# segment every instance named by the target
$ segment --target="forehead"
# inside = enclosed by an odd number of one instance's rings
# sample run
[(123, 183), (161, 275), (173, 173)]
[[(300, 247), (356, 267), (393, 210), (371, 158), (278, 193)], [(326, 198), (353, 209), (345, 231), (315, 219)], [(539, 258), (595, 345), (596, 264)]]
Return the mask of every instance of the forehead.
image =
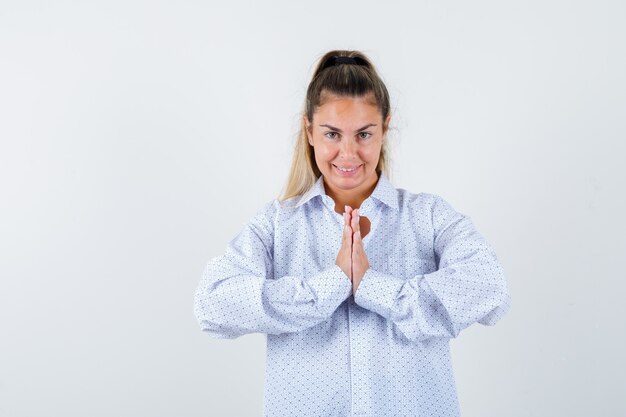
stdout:
[(328, 123), (338, 127), (341, 125), (348, 128), (354, 125), (360, 128), (363, 124), (370, 123), (380, 123), (382, 115), (372, 97), (370, 96), (356, 97), (328, 95), (323, 98), (321, 105), (317, 107), (314, 116), (315, 123)]

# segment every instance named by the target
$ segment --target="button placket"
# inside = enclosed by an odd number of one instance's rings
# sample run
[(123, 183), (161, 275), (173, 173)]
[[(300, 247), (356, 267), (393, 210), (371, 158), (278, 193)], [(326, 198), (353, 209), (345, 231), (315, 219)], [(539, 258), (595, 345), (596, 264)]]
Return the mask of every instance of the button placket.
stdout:
[(351, 363), (351, 378), (352, 394), (351, 403), (352, 415), (367, 415), (369, 406), (368, 371), (368, 362), (365, 355), (368, 353), (363, 350), (366, 348), (363, 344), (363, 332), (368, 331), (364, 327), (363, 316), (359, 306), (352, 301), (349, 310), (350, 341)]

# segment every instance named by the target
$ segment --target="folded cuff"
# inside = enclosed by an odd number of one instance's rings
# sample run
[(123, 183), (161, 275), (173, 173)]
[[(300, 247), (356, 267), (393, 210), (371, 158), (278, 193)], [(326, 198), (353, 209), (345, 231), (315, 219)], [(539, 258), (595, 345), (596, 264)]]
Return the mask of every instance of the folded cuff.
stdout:
[(352, 291), (352, 284), (346, 274), (342, 271), (340, 267), (335, 264), (310, 278), (307, 283), (315, 295), (318, 311), (330, 314), (346, 299), (349, 297)]
[(379, 272), (369, 268), (365, 273), (358, 287), (354, 297), (355, 303), (388, 319), (390, 319), (391, 309), (394, 304), (403, 285), (406, 281), (403, 279)]

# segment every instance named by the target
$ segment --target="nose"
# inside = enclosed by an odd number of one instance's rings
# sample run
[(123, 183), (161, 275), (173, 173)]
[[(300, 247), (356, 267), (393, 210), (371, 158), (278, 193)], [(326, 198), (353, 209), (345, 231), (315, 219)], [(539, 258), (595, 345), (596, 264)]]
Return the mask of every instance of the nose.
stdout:
[(357, 149), (357, 145), (353, 139), (346, 139), (341, 141), (340, 148), (340, 157), (347, 160), (356, 158)]

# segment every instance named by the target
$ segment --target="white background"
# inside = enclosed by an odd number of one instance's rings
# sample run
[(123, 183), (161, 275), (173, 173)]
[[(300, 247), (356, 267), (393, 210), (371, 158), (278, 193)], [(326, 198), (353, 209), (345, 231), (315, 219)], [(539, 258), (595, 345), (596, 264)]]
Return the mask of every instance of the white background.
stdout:
[(213, 340), (201, 332), (192, 313), (193, 294), (206, 261), (220, 253), (256, 210), (280, 193), (287, 175), (306, 87), (317, 59), (329, 49), (361, 49), (373, 59), (389, 88), (393, 101), (392, 181), (396, 187), (439, 194), (471, 219), (495, 249), (504, 266), (512, 296), (512, 309), (495, 327), (473, 325), (450, 342), (463, 417), (590, 416), (625, 416), (624, 387), (626, 336), (624, 323), (626, 144), (626, 6), (621, 1), (546, 1), (284, 2), (134, 1), (85, 2), (1, 1), (0, 12), (0, 416), (261, 416), (266, 337), (259, 333), (232, 340)]

